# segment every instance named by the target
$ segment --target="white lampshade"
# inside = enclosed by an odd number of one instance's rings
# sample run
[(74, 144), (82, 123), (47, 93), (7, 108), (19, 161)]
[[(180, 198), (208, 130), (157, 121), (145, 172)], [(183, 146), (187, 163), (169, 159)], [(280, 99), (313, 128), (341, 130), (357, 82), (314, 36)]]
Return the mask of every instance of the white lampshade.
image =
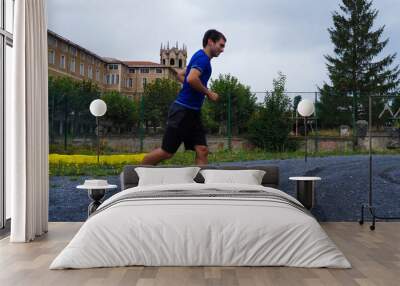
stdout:
[(90, 105), (90, 110), (91, 114), (97, 117), (102, 116), (106, 113), (107, 109), (107, 105), (106, 104), (103, 100), (99, 99), (95, 99), (97, 100), (93, 100)]
[(312, 101), (307, 99), (303, 99), (298, 105), (297, 110), (300, 115), (306, 117), (310, 116), (314, 113), (315, 109), (314, 105)]

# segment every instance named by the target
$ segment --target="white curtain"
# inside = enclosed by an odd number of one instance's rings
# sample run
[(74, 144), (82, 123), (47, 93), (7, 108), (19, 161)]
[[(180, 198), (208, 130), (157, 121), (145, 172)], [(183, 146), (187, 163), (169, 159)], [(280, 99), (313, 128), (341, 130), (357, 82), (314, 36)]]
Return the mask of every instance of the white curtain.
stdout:
[(48, 165), (48, 80), (46, 0), (17, 0), (15, 4), (14, 33), (14, 49), (13, 92), (10, 98), (6, 98), (6, 166), (7, 170), (6, 179), (6, 185), (11, 191), (11, 231), (10, 242), (28, 242), (48, 231), (48, 192), (49, 188)]

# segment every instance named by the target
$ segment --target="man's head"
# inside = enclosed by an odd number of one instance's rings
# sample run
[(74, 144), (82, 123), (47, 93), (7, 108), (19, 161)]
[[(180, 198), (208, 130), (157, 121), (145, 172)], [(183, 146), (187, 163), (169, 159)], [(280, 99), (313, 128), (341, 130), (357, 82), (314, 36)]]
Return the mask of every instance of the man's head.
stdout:
[(224, 50), (226, 39), (224, 35), (220, 32), (216, 30), (212, 29), (206, 32), (203, 38), (203, 48), (205, 48), (209, 50), (211, 55), (211, 57), (218, 57), (220, 53), (222, 53)]

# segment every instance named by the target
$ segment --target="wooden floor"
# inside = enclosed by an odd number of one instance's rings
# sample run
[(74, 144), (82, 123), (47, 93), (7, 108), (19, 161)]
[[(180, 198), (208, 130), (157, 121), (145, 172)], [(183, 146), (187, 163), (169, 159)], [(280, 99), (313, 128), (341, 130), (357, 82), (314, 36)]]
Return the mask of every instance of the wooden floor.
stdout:
[(79, 229), (82, 223), (50, 223), (49, 233), (43, 237), (31, 243), (23, 244), (10, 244), (8, 238), (2, 239), (0, 243), (0, 285), (4, 286), (31, 285), (66, 285), (70, 286), (81, 285), (138, 285), (142, 286), (159, 285), (175, 286), (182, 285), (290, 285), (382, 285), (386, 286), (395, 285), (400, 285), (400, 222), (378, 222), (376, 231), (370, 231), (367, 225), (361, 226), (356, 223), (322, 223), (323, 227), (349, 260), (354, 268), (348, 270), (338, 269), (314, 269), (279, 267), (131, 267), (76, 270), (48, 270), (49, 264)]

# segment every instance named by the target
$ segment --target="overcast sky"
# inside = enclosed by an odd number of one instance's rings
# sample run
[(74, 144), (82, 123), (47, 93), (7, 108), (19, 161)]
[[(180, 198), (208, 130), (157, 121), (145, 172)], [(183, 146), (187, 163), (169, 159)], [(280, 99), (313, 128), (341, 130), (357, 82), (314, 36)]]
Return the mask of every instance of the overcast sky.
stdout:
[[(239, 78), (242, 83), (250, 86), (252, 91), (263, 91), (272, 89), (272, 80), (277, 77), (277, 72), (282, 71), (287, 77), (287, 91), (314, 91), (328, 79), (323, 55), (332, 54), (333, 47), (326, 29), (332, 26), (332, 11), (339, 9), (340, 0), (253, 0), (239, 1), (217, 0), (88, 0), (48, 0), (48, 28), (103, 57), (112, 57), (124, 60), (145, 60), (159, 62), (159, 50), (161, 42), (173, 45), (178, 41), (179, 45), (186, 44), (188, 48), (188, 58), (201, 47), (202, 36), (207, 29), (214, 28), (224, 33), (228, 39), (224, 53), (212, 60), (213, 72), (212, 78), (216, 78), (220, 73), (224, 74), (229, 73)], [(398, 14), (400, 7), (400, 0), (374, 0), (374, 7), (380, 11), (375, 27), (386, 25), (384, 37), (390, 37), (390, 41), (383, 54), (400, 52), (400, 18)], [(400, 63), (399, 56), (395, 63)]]

